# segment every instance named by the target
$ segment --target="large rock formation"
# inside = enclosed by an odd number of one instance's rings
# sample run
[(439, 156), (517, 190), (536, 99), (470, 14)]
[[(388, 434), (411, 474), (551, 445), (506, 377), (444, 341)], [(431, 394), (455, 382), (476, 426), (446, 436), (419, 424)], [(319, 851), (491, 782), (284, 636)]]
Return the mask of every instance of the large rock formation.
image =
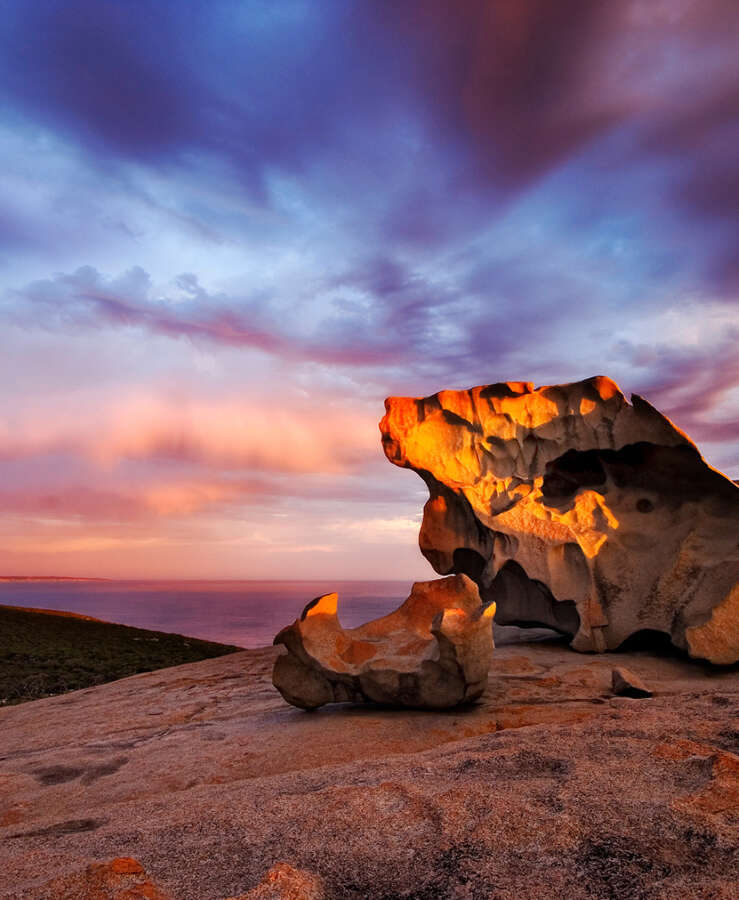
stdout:
[(536, 388), (530, 383), (509, 382), (459, 391), (443, 391), (426, 398), (389, 398), (380, 426), (386, 456), (393, 464), (414, 469), (430, 488), (419, 539), (421, 551), (439, 574), (465, 573), (478, 584), (483, 602), (497, 602), (496, 623), (548, 626), (572, 637), (572, 647), (586, 652), (614, 649), (636, 634), (655, 639), (657, 631), (693, 656), (725, 664), (739, 659), (739, 487), (705, 462), (692, 441), (646, 401), (634, 394), (631, 405), (614, 382), (603, 376), (576, 383)]
[(495, 610), (494, 605), (483, 610), (477, 588), (469, 578), (461, 574), (449, 578), (415, 584), (409, 597), (395, 612), (353, 629), (343, 630), (337, 616), (337, 597), (335, 593), (322, 596), (307, 605), (300, 618), (277, 634), (273, 643), (285, 645), (289, 652), (276, 660), (272, 681), (288, 703), (310, 710), (331, 702), (366, 701), (421, 708), (446, 708), (477, 699), (485, 689), (493, 644), (491, 620)]

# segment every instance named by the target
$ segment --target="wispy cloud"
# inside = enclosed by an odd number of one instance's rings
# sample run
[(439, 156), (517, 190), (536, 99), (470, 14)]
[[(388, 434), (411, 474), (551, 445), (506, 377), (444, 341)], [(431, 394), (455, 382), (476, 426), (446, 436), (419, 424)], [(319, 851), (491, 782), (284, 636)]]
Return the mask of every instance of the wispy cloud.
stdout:
[(198, 282), (197, 277), (187, 272), (177, 277), (177, 285), (185, 294), (184, 302), (172, 297), (152, 297), (152, 283), (149, 274), (138, 266), (116, 278), (107, 278), (88, 265), (72, 273), (34, 282), (11, 293), (11, 302), (15, 302), (16, 316), (23, 316), (23, 304), (28, 304), (25, 310), (39, 324), (62, 329), (78, 327), (93, 328), (105, 325), (138, 327), (175, 338), (181, 337), (235, 347), (251, 348), (287, 358), (325, 363), (361, 365), (388, 362), (400, 348), (398, 344), (382, 347), (383, 342), (350, 340), (348, 334), (340, 344), (323, 341), (319, 338), (313, 340), (249, 322), (249, 312), (241, 312), (239, 305), (249, 307), (249, 303), (230, 300), (222, 294), (210, 295)]

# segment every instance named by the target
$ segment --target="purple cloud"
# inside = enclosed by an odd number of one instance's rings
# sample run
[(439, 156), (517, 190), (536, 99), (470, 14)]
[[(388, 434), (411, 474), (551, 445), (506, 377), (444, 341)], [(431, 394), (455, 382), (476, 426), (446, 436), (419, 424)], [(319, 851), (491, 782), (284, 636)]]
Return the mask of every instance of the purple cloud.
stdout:
[(249, 348), (288, 358), (340, 365), (379, 365), (396, 359), (402, 352), (402, 343), (390, 341), (358, 342), (344, 334), (342, 342), (304, 339), (273, 328), (250, 324), (247, 314), (240, 312), (237, 304), (222, 295), (212, 295), (203, 289), (194, 275), (186, 273), (177, 277), (178, 286), (189, 294), (189, 302), (182, 304), (150, 298), (151, 279), (139, 266), (117, 279), (107, 279), (89, 265), (73, 273), (35, 282), (12, 292), (13, 299), (29, 305), (31, 316), (38, 316), (42, 309), (46, 309), (45, 323), (57, 327), (135, 326), (174, 338), (184, 337), (228, 346)]

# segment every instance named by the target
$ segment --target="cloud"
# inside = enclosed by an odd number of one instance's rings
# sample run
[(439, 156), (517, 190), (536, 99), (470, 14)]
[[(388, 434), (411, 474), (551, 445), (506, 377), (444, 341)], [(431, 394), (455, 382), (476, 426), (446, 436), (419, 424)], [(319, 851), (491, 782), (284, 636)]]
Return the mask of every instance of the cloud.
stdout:
[(449, 233), (474, 232), (488, 221), (502, 218), (513, 203), (551, 174), (571, 167), (577, 174), (571, 181), (572, 197), (584, 213), (590, 205), (599, 222), (649, 208), (650, 244), (663, 247), (701, 287), (735, 298), (739, 283), (731, 213), (739, 206), (739, 184), (729, 148), (739, 137), (738, 69), (733, 36), (739, 24), (739, 7), (730, 0), (599, 3), (577, 0), (552, 3), (547, 0), (475, 0), (461, 5), (440, 0), (407, 3), (378, 5), (384, 28), (401, 33), (407, 42), (417, 114), (427, 120), (436, 147), (443, 147), (441, 172), (417, 162), (425, 177), (411, 181), (388, 212), (387, 224), (392, 236), (438, 247), (449, 241)]
[(88, 407), (70, 418), (66, 409), (56, 410), (53, 397), (47, 405), (37, 400), (34, 408), (0, 421), (0, 457), (7, 459), (57, 452), (74, 452), (109, 468), (125, 460), (167, 460), (229, 468), (290, 473), (338, 473), (358, 466), (376, 454), (379, 444), (375, 424), (353, 409), (315, 400), (300, 404), (294, 394), (283, 399), (273, 396), (259, 402), (253, 397), (196, 398), (163, 392), (129, 393), (105, 391), (97, 396), (88, 395)]
[[(300, 247), (312, 272), (359, 255), (389, 257), (388, 247), (414, 256), (413, 265), (504, 220), (512, 206), (549, 177), (570, 167), (570, 221), (563, 224), (575, 242), (585, 242), (591, 229), (637, 213), (648, 218), (645, 255), (679, 268), (692, 285), (734, 296), (737, 285), (730, 214), (739, 199), (729, 147), (736, 141), (737, 106), (735, 56), (730, 36), (739, 11), (730, 0), (600, 3), (583, 0), (473, 0), (462, 5), (441, 0), (383, 3), (264, 4), (141, 2), (130, 10), (114, 2), (12, 4), (6, 23), (6, 72), (0, 83), (25, 127), (35, 121), (71, 143), (94, 174), (170, 213), (166, 229), (191, 230), (190, 241), (260, 242), (257, 214), (288, 218), (266, 230)], [(171, 322), (150, 312), (152, 327), (194, 333), (240, 345), (272, 343), (275, 337), (247, 318)], [(140, 236), (145, 217), (128, 209), (108, 224)], [(112, 316), (135, 318), (140, 312), (101, 298)], [(28, 235), (30, 222), (10, 229)], [(563, 203), (561, 193), (550, 195), (550, 205)]]
[[(51, 412), (34, 434), (46, 434), (44, 448), (82, 447), (101, 461), (123, 458), (166, 458), (285, 471), (339, 471), (359, 460), (365, 465), (376, 451), (370, 399), (378, 406), (387, 393), (426, 394), (440, 388), (519, 378), (538, 382), (569, 381), (604, 370), (635, 390), (645, 391), (670, 416), (681, 418), (697, 440), (734, 439), (730, 424), (710, 420), (711, 391), (702, 386), (703, 416), (692, 415), (680, 389), (670, 387), (684, 372), (693, 372), (693, 381), (720, 383), (732, 371), (733, 331), (726, 332), (721, 305), (675, 303), (668, 285), (660, 285), (660, 273), (640, 274), (634, 283), (642, 290), (648, 276), (654, 283), (651, 305), (642, 306), (640, 294), (624, 276), (624, 265), (634, 265), (623, 247), (615, 254), (608, 236), (585, 251), (565, 241), (547, 244), (549, 255), (525, 254), (502, 230), (492, 251), (453, 251), (435, 268), (405, 265), (395, 256), (373, 256), (314, 282), (316, 313), (287, 331), (270, 310), (272, 301), (246, 300), (206, 289), (192, 273), (178, 275), (165, 295), (140, 266), (110, 278), (89, 267), (34, 283), (15, 293), (5, 315), (65, 332), (88, 329), (130, 331), (135, 342), (140, 331), (196, 345), (255, 350), (271, 359), (259, 388), (273, 395), (281, 375), (290, 372), (289, 388), (276, 405), (256, 400), (254, 387), (240, 394), (215, 382), (199, 391), (191, 377), (179, 388), (141, 389), (94, 401), (94, 426), (79, 418), (65, 430)], [(303, 408), (296, 390), (316, 362), (325, 367), (325, 383)], [(671, 320), (673, 346), (655, 346), (645, 355), (636, 336), (652, 329), (661, 334)], [(4, 453), (10, 454), (25, 430), (10, 426)], [(599, 347), (605, 335), (617, 339), (617, 350), (608, 358)], [(717, 323), (692, 340), (700, 317)], [(248, 317), (259, 323), (253, 327), (220, 326)], [(217, 400), (210, 399), (214, 390), (223, 392)]]
[[(129, 152), (154, 153), (193, 135), (194, 120), (187, 100), (188, 92), (196, 106), (202, 97), (197, 77), (187, 76), (184, 83), (175, 76), (187, 74), (183, 52), (183, 23), (168, 19), (165, 4), (142, 3), (136, 11), (112, 2), (85, 0), (63, 5), (43, 1), (32, 6), (18, 5), (10, 13), (4, 77), (6, 92), (37, 114), (63, 127), (78, 129), (81, 133)], [(168, 53), (161, 53), (161, 38), (167, 39)], [(22, 35), (22, 45), (13, 41)]]
[(5, 516), (14, 515), (60, 522), (137, 522), (159, 518), (184, 519), (205, 511), (212, 512), (237, 503), (242, 507), (251, 503), (268, 502), (276, 487), (267, 481), (254, 478), (228, 479), (222, 476), (202, 474), (198, 477), (168, 474), (152, 469), (147, 480), (138, 479), (125, 482), (115, 477), (106, 478), (91, 470), (80, 484), (68, 479), (65, 484), (32, 485), (22, 490), (0, 487), (0, 501)]
[(43, 0), (33, 5), (17, 4), (8, 16), (3, 69), (4, 92), (8, 101), (61, 131), (74, 135), (95, 155), (186, 165), (189, 152), (218, 155), (232, 165), (241, 190), (264, 199), (266, 167), (300, 169), (325, 146), (351, 146), (357, 137), (344, 123), (355, 120), (358, 106), (382, 116), (399, 84), (400, 59), (385, 54), (384, 66), (378, 69), (372, 56), (387, 42), (368, 16), (331, 0), (319, 6), (294, 1), (279, 7), (256, 0), (247, 4), (194, 2), (184, 7), (173, 0), (141, 0), (132, 9), (107, 0), (77, 0), (63, 5)]
[[(640, 132), (642, 145), (693, 164), (701, 161), (701, 135), (711, 135), (734, 120), (736, 97), (731, 35), (739, 14), (732, 0), (677, 0), (659, 5), (632, 0), (614, 4), (575, 0), (472, 0), (462, 5), (444, 0), (389, 2), (267, 4), (258, 0), (244, 4), (141, 0), (133, 9), (107, 0), (77, 0), (63, 4), (42, 0), (33, 4), (12, 4), (6, 17), (3, 86), (9, 104), (88, 145), (91, 153), (186, 167), (193, 153), (221, 158), (231, 166), (231, 185), (267, 198), (266, 175), (274, 169), (310, 177), (327, 156), (339, 162), (350, 183), (362, 184), (361, 168), (393, 180), (393, 168), (405, 168), (408, 155), (421, 168), (398, 199), (401, 206), (415, 195), (418, 229), (435, 227), (426, 212), (436, 205), (429, 164), (445, 163), (432, 180), (445, 185), (444, 195), (490, 184), (499, 196), (520, 189), (616, 128), (633, 124)], [(354, 153), (360, 153), (361, 167), (350, 165)], [(693, 89), (689, 104), (683, 91)]]
[[(699, 442), (739, 442), (739, 328), (729, 328), (718, 342), (696, 347), (656, 345), (653, 349), (646, 351), (650, 357), (652, 371), (640, 389), (655, 406), (664, 412), (692, 437)], [(629, 348), (636, 359), (646, 352), (644, 347)]]
[[(401, 349), (398, 341), (379, 339), (375, 341), (353, 340), (347, 335), (341, 343), (332, 343), (320, 337), (309, 339), (287, 333), (274, 326), (249, 323), (250, 314), (239, 311), (238, 304), (221, 295), (211, 295), (199, 285), (197, 277), (188, 272), (177, 277), (177, 287), (186, 295), (186, 302), (177, 302), (167, 297), (151, 298), (152, 284), (149, 274), (137, 266), (117, 278), (105, 278), (93, 267), (85, 266), (72, 273), (34, 282), (11, 293), (7, 316), (14, 317), (12, 303), (16, 304), (15, 318), (23, 319), (23, 305), (46, 326), (59, 328), (113, 326), (134, 326), (175, 338), (186, 338), (235, 347), (250, 348), (283, 357), (331, 364), (376, 365), (390, 360)], [(257, 318), (264, 316), (264, 309), (254, 309), (251, 315)]]

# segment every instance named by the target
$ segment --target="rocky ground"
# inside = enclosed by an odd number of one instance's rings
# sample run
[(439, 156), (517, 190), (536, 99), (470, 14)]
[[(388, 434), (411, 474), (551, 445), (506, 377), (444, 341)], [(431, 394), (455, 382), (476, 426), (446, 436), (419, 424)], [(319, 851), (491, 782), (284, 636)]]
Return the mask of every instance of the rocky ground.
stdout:
[[(595, 656), (578, 655), (557, 642), (496, 648), (487, 690), (475, 707), (449, 712), (413, 712), (343, 705), (308, 713), (287, 706), (270, 684), (276, 649), (254, 650), (145, 674), (65, 695), (0, 709), (0, 897), (26, 900), (81, 895), (64, 891), (90, 864), (128, 856), (140, 862), (161, 893), (128, 893), (124, 896), (167, 896), (182, 900), (214, 900), (251, 891), (278, 862), (309, 872), (327, 898), (629, 898), (739, 898), (739, 760), (738, 756), (739, 672), (641, 652)], [(612, 696), (611, 671), (617, 664), (637, 674), (655, 694), (648, 700)], [(94, 877), (143, 878), (132, 859), (93, 870)], [(319, 896), (314, 892), (268, 893), (257, 896)]]

